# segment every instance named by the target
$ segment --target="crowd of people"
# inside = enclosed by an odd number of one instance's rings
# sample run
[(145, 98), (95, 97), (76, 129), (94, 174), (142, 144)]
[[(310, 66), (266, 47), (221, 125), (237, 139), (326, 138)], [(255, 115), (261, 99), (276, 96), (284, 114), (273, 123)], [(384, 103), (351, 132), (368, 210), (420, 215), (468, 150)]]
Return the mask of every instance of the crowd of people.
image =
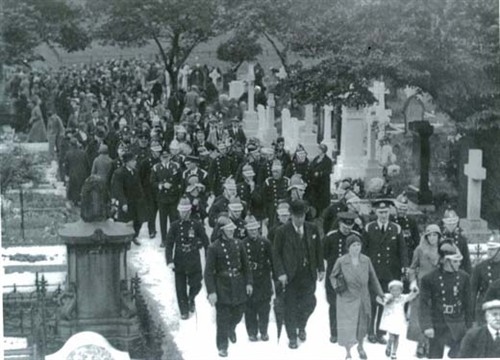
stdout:
[[(223, 94), (207, 96), (211, 86), (191, 83), (187, 92), (169, 96), (161, 67), (138, 61), (115, 61), (39, 74), (19, 72), (8, 87), (16, 100), (19, 130), (29, 130), (29, 139), (48, 139), (50, 155), (59, 163), (59, 177), (67, 183), (67, 199), (77, 207), (86, 178), (99, 179), (109, 195), (110, 213), (117, 221), (134, 223), (134, 244), (140, 247), (139, 232), (145, 222), (151, 239), (157, 236), (156, 220), (159, 213), (159, 232), (168, 267), (175, 272), (175, 287), (181, 319), (187, 320), (196, 309), (195, 300), (205, 282), (209, 303), (216, 307), (216, 344), (221, 357), (227, 356), (229, 342), (237, 343), (235, 329), (244, 315), (249, 341), (269, 341), (268, 326), (273, 295), (275, 310), (281, 310), (290, 348), (296, 349), (307, 340), (307, 323), (316, 306), (316, 283), (324, 279), (329, 307), (330, 341), (346, 348), (346, 359), (351, 359), (351, 348), (356, 345), (360, 359), (367, 359), (363, 340), (386, 345), (386, 356), (396, 359), (400, 335), (417, 342), (417, 357), (442, 358), (445, 346), (449, 346), (449, 357), (500, 357), (500, 242), (488, 243), (489, 258), (472, 268), (467, 242), (458, 224), (458, 217), (453, 210), (446, 211), (441, 224), (430, 224), (420, 233), (416, 220), (408, 214), (408, 200), (404, 194), (389, 200), (390, 187), (382, 183), (380, 197), (371, 201), (373, 212), (369, 217), (360, 211), (359, 200), (366, 194), (361, 180), (342, 179), (333, 195), (329, 193), (333, 162), (326, 146), (319, 144), (319, 155), (310, 160), (302, 145), (288, 152), (284, 137), (278, 137), (269, 148), (256, 138), (247, 136), (242, 126), (243, 105)], [(206, 265), (202, 267), (201, 248), (206, 255)], [(28, 98), (32, 105), (31, 111), (25, 111)]]

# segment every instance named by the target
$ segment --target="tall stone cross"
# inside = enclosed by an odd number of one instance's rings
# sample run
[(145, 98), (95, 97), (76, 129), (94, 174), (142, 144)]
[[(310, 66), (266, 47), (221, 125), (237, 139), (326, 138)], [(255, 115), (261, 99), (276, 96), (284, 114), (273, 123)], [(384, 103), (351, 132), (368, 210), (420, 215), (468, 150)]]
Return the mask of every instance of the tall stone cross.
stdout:
[(255, 112), (254, 91), (255, 91), (254, 84), (255, 80), (254, 65), (253, 63), (249, 63), (248, 68), (247, 83), (248, 89), (248, 111), (251, 112)]
[(188, 88), (188, 77), (191, 71), (189, 66), (187, 63), (179, 72), (179, 73), (181, 76), (181, 88), (185, 90), (189, 89)]
[(481, 203), (481, 197), (482, 181), (486, 179), (486, 169), (482, 165), (482, 150), (476, 149), (471, 149), (469, 152), (469, 163), (464, 165), (464, 174), (468, 177), (467, 210), (467, 219), (480, 219)]

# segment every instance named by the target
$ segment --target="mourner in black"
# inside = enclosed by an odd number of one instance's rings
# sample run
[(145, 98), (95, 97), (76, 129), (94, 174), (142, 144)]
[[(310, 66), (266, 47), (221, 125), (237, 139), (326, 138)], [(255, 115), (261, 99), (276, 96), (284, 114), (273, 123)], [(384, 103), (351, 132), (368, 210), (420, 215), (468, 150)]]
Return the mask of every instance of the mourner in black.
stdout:
[(449, 209), (445, 211), (443, 219), (443, 238), (451, 240), (457, 247), (460, 251), (463, 257), (464, 257), (462, 262), (460, 268), (465, 271), (469, 274), (471, 274), (472, 270), (468, 245), (467, 240), (462, 234), (462, 230), (459, 226), (459, 218), (454, 210)]
[(171, 225), (167, 235), (166, 246), (166, 259), (168, 267), (175, 272), (175, 281), (177, 300), (181, 316), (184, 320), (189, 318), (189, 312), (195, 312), (195, 298), (201, 290), (202, 284), (202, 269), (200, 255), (200, 248), (208, 249), (208, 239), (202, 224), (196, 220), (190, 218), (191, 208), (191, 204), (188, 198), (182, 198), (177, 208), (179, 212), (179, 220), (174, 221)]
[[(390, 281), (401, 278), (408, 265), (406, 244), (405, 243), (400, 226), (389, 220), (389, 213), (390, 207), (394, 203), (390, 200), (385, 200), (381, 199), (373, 202), (373, 206), (377, 216), (377, 220), (367, 224), (363, 235), (364, 239), (364, 249), (365, 253), (371, 260), (380, 283), (383, 289), (387, 289)], [(373, 343), (377, 342), (383, 344), (387, 344), (383, 336), (384, 332), (379, 330), (379, 326), (383, 309), (381, 305), (377, 303), (375, 298), (372, 298), (372, 314), (368, 340)]]
[(303, 200), (293, 201), (290, 207), (292, 216), (291, 220), (282, 226), (278, 227), (275, 234), (273, 254), (273, 263), (276, 276), (285, 290), (284, 301), (285, 308), (284, 313), (285, 325), (291, 350), (298, 347), (297, 337), (302, 341), (306, 341), (306, 328), (307, 322), (316, 305), (315, 291), (317, 278), (322, 281), (325, 273), (322, 247), (318, 229), (314, 224), (305, 222), (306, 206)]
[(257, 341), (259, 332), (261, 341), (269, 341), (268, 328), (271, 298), (273, 293), (272, 288), (272, 279), (271, 275), (272, 267), (272, 251), (270, 242), (259, 234), (260, 223), (252, 216), (247, 216), (245, 225), (248, 236), (243, 240), (253, 278), (253, 292), (247, 302), (245, 313), (245, 323), (250, 342)]
[(209, 172), (210, 189), (212, 193), (216, 196), (222, 194), (223, 190), (223, 185), (227, 179), (233, 175), (233, 166), (231, 158), (227, 154), (227, 146), (223, 141), (218, 144), (219, 155), (214, 159), (212, 161)]
[(112, 176), (111, 185), (111, 190), (112, 202), (118, 207), (118, 221), (128, 222), (132, 220), (135, 234), (133, 242), (137, 245), (141, 245), (137, 238), (142, 224), (142, 208), (143, 192), (138, 172), (136, 168), (137, 161), (135, 155), (126, 152), (123, 156), (123, 161), (125, 165), (117, 169)]
[(500, 294), (495, 294), (490, 291), (484, 299), (485, 301), (482, 305), (482, 309), (484, 312), (486, 324), (468, 330), (461, 343), (459, 355), (460, 358), (500, 358)]
[(467, 330), (472, 324), (472, 315), (470, 287), (470, 276), (464, 271), (459, 269), (463, 257), (455, 245), (450, 240), (444, 240), (439, 246), (440, 264), (439, 268), (424, 276), (421, 281), (419, 319), (420, 327), (429, 341), (429, 348), (428, 359), (442, 359), (445, 345), (451, 347), (447, 357), (454, 358), (458, 356), (461, 341)]
[(488, 258), (475, 266), (472, 272), (471, 281), (472, 306), (475, 311), (475, 322), (478, 324), (484, 324), (484, 314), (481, 308), (483, 303), (484, 296), (489, 287), (492, 283), (500, 278), (500, 242), (487, 242), (488, 252)]
[[(330, 274), (337, 259), (346, 253), (346, 239), (350, 234), (354, 233), (361, 237), (359, 233), (353, 231), (352, 228), (357, 215), (350, 212), (341, 212), (337, 214), (339, 222), (339, 228), (328, 232), (325, 237), (323, 243), (323, 254), (324, 258), (327, 263), (326, 271), (327, 279)], [(329, 308), (330, 341), (331, 342), (336, 344), (338, 335), (336, 316), (336, 294), (332, 286), (330, 281), (325, 281), (326, 293)]]
[(335, 228), (337, 224), (337, 220), (338, 213), (343, 212), (347, 212), (348, 208), (345, 200), (343, 196), (340, 199), (338, 194), (334, 193), (331, 197), (330, 204), (323, 212), (323, 230), (324, 234), (326, 234)]
[(237, 187), (235, 182), (232, 178), (228, 178), (225, 182), (223, 186), (223, 191), (222, 195), (215, 198), (211, 207), (210, 207), (208, 215), (209, 219), (209, 223), (210, 227), (214, 228), (217, 220), (221, 212), (227, 212), (230, 199), (234, 198), (237, 194)]
[(252, 273), (249, 267), (244, 245), (234, 238), (235, 225), (228, 218), (220, 219), (222, 225), (220, 234), (217, 240), (208, 247), (207, 259), (204, 278), (210, 304), (216, 307), (216, 325), (217, 329), (216, 340), (219, 356), (227, 357), (228, 339), (233, 343), (237, 341), (235, 330), (243, 315), (248, 297), (252, 295)]
[(156, 164), (153, 168), (151, 174), (151, 184), (156, 190), (160, 219), (161, 245), (163, 248), (166, 243), (167, 227), (167, 219), (171, 224), (178, 218), (177, 205), (182, 194), (181, 190), (182, 186), (181, 170), (179, 164), (171, 160), (171, 156), (167, 150), (163, 150), (160, 158), (161, 162)]

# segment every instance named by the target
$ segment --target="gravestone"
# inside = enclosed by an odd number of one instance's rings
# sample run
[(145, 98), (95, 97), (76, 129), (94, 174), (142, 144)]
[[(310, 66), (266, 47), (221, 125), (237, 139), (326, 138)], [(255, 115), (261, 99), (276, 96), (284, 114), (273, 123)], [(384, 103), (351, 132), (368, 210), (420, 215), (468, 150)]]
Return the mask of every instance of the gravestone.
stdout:
[(245, 85), (244, 81), (238, 80), (234, 80), (229, 83), (229, 99), (233, 98), (238, 100), (244, 93), (245, 91)]
[(433, 134), (434, 128), (428, 121), (414, 121), (410, 123), (410, 130), (418, 135), (420, 144), (419, 164), (420, 172), (419, 170), (420, 177), (420, 181), (418, 195), (418, 205), (422, 206), (427, 205), (432, 205), (433, 198), (431, 190), (429, 188), (429, 178), (430, 156), (430, 144), (429, 137)]
[(407, 99), (403, 108), (404, 119), (405, 123), (405, 133), (408, 131), (409, 123), (416, 121), (424, 121), (425, 107), (423, 103), (415, 93)]
[(378, 132), (378, 124), (377, 119), (375, 114), (371, 114), (374, 116), (369, 116), (367, 123), (367, 158), (365, 168), (365, 182), (373, 178), (381, 178), (383, 175), (383, 169), (379, 162), (377, 158), (377, 144), (378, 140), (377, 136)]
[[(342, 107), (342, 126), (340, 155), (334, 171), (334, 177), (336, 181), (347, 177), (356, 178), (365, 178), (365, 170), (364, 165), (366, 162), (364, 140), (364, 133), (366, 124), (366, 108), (356, 108)], [(332, 123), (325, 118), (325, 129), (327, 129), (327, 123)], [(327, 134), (325, 130), (325, 139)], [(329, 128), (331, 129), (331, 124)]]
[(181, 88), (187, 91), (188, 89), (188, 81), (189, 75), (191, 72), (190, 68), (188, 64), (185, 64), (181, 70), (180, 69), (179, 74), (181, 78)]
[(464, 165), (464, 174), (468, 177), (467, 196), (467, 217), (460, 220), (460, 226), (463, 230), (465, 235), (470, 242), (487, 242), (491, 234), (488, 228), (487, 222), (481, 218), (481, 207), (482, 183), (486, 178), (486, 169), (482, 165), (482, 150), (476, 149), (469, 149), (469, 163)]
[(210, 72), (209, 77), (211, 78), (212, 82), (217, 90), (220, 92), (222, 89), (222, 84), (220, 80), (221, 79), (221, 75), (216, 67)]
[(117, 347), (124, 350), (133, 349), (142, 338), (134, 300), (128, 289), (129, 281), (127, 271), (127, 251), (134, 236), (134, 232), (130, 225), (119, 222), (114, 222), (108, 218), (105, 186), (100, 180), (90, 177), (84, 184), (82, 191), (81, 220), (74, 223), (66, 224), (58, 231), (67, 248), (67, 278), (65, 291), (61, 298), (61, 305), (58, 310), (60, 320), (56, 331), (63, 342), (80, 331), (94, 331), (104, 336)]
[(324, 114), (324, 118), (323, 127), (324, 125), (323, 134), (323, 139), (322, 144), (326, 145), (328, 149), (328, 155), (333, 159), (332, 153), (337, 150), (337, 145), (335, 140), (332, 136), (332, 116), (333, 106), (325, 105), (323, 108)]
[(298, 143), (298, 139), (296, 139), (296, 132), (295, 119), (291, 117), (290, 110), (285, 107), (282, 111), (281, 119), (282, 131), (282, 136), (284, 137), (286, 146), (289, 151), (294, 152)]
[(248, 103), (248, 109), (247, 109), (249, 113), (254, 113), (255, 111), (255, 89), (254, 85), (255, 81), (254, 64), (250, 63), (249, 62), (248, 69), (248, 74), (246, 79), (247, 87), (248, 100), (247, 105)]
[(130, 357), (128, 353), (114, 349), (102, 335), (94, 332), (87, 331), (75, 334), (68, 340), (60, 350), (53, 354), (45, 356), (45, 360), (78, 360), (82, 359), (103, 360), (130, 360)]
[(309, 104), (305, 106), (305, 119), (303, 127), (299, 134), (300, 142), (304, 147), (310, 157), (313, 158), (319, 154), (319, 151), (317, 138), (317, 134), (314, 130), (314, 126), (313, 122), (314, 120), (314, 116), (313, 105)]
[(265, 107), (261, 104), (260, 103), (257, 107), (258, 121), (258, 130), (257, 135), (259, 139), (263, 139), (265, 135), (267, 123), (266, 111)]

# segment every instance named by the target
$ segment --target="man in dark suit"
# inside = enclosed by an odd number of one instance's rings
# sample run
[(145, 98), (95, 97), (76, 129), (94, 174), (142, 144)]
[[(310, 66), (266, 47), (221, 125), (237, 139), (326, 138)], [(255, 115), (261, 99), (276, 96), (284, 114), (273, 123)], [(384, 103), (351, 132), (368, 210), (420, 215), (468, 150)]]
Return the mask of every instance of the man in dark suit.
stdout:
[(285, 309), (284, 314), (286, 331), (289, 339), (289, 348), (298, 349), (297, 337), (302, 341), (306, 341), (306, 327), (308, 319), (314, 310), (316, 305), (315, 291), (317, 278), (322, 281), (325, 274), (321, 242), (318, 229), (314, 224), (305, 222), (306, 206), (305, 202), (301, 200), (295, 200), (290, 206), (292, 217), (291, 221), (277, 228), (274, 241), (273, 259), (275, 274), (285, 289), (284, 301)]
[(483, 303), (482, 308), (485, 312), (486, 324), (481, 326), (470, 329), (463, 338), (460, 347), (459, 358), (500, 358), (500, 296), (494, 296), (491, 292), (493, 298), (485, 298), (486, 301)]
[(243, 130), (237, 117), (234, 117), (231, 121), (231, 125), (228, 129), (229, 136), (234, 140), (232, 141), (238, 142), (242, 145), (246, 145), (246, 136)]
[(143, 193), (138, 172), (136, 169), (136, 158), (134, 154), (126, 152), (123, 156), (123, 160), (124, 166), (119, 167), (114, 173), (111, 182), (111, 191), (112, 201), (118, 208), (118, 221), (126, 222), (133, 221), (135, 236), (133, 242), (137, 245), (141, 245), (137, 238), (142, 224), (142, 214), (141, 202), (143, 197)]
[(248, 261), (244, 245), (233, 237), (236, 227), (228, 217), (218, 219), (221, 227), (217, 240), (208, 247), (206, 264), (204, 277), (209, 301), (211, 305), (216, 307), (216, 325), (217, 331), (216, 342), (220, 357), (227, 357), (228, 339), (234, 344), (237, 340), (235, 330), (243, 315), (248, 296), (252, 296), (253, 288), (252, 274)]
[[(364, 239), (364, 243), (363, 247), (366, 255), (372, 260), (377, 276), (383, 289), (388, 292), (388, 283), (395, 279), (400, 279), (402, 275), (406, 270), (408, 263), (406, 246), (401, 229), (399, 225), (389, 220), (389, 207), (394, 204), (392, 200), (381, 199), (373, 202), (372, 205), (375, 210), (377, 220), (367, 224), (363, 235)], [(383, 307), (376, 302), (375, 298), (372, 298), (372, 314), (368, 340), (373, 343), (387, 344), (382, 331), (378, 330), (383, 310)]]

